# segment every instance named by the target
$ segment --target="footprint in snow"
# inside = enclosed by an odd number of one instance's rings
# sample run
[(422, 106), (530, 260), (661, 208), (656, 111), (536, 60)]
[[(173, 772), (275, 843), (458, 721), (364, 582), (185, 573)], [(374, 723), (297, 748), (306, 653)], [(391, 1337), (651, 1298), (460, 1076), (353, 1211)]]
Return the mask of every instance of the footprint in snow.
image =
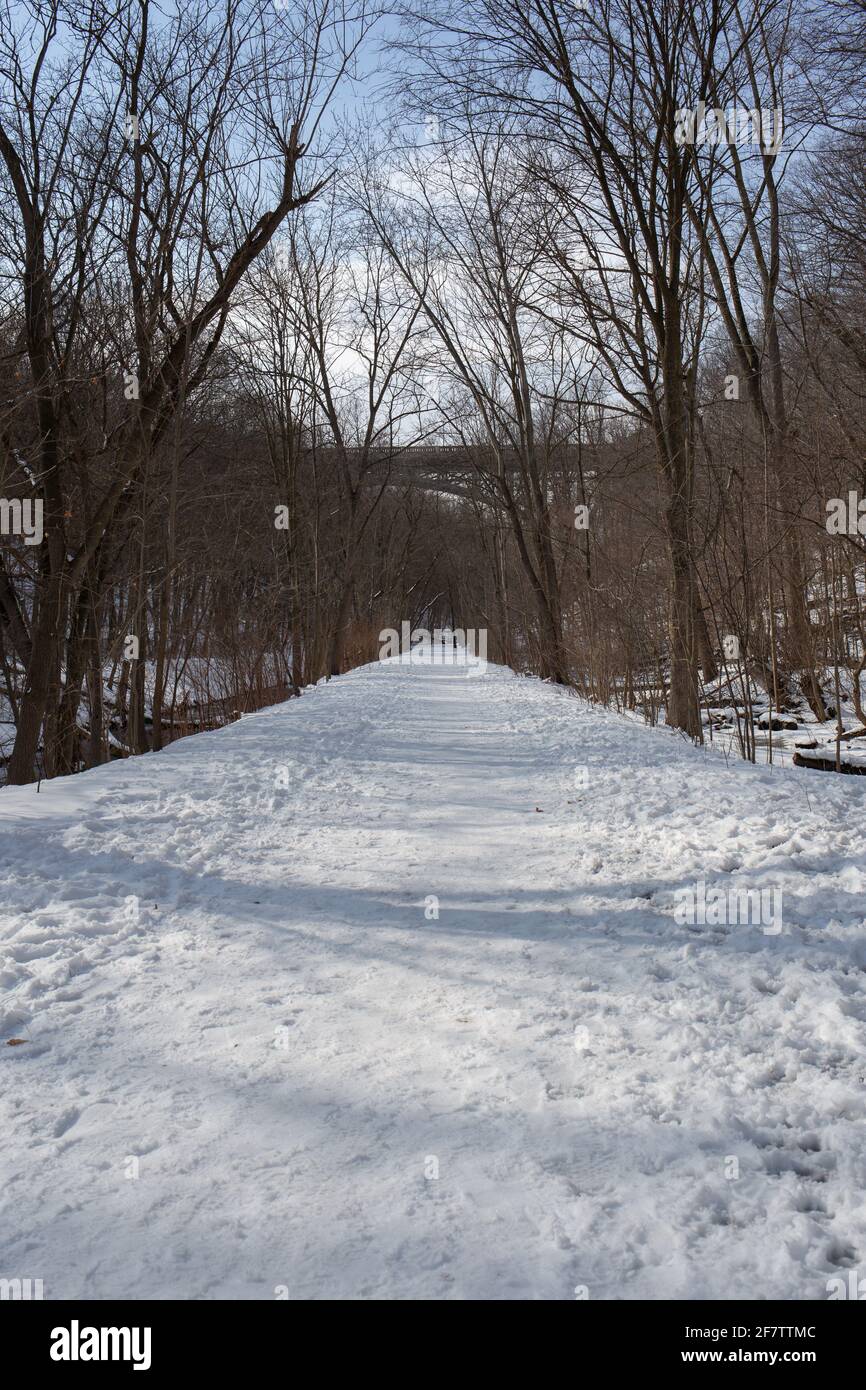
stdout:
[(52, 1131), (53, 1137), (59, 1138), (75, 1125), (80, 1117), (80, 1111), (75, 1107), (70, 1107), (61, 1114), (56, 1121)]

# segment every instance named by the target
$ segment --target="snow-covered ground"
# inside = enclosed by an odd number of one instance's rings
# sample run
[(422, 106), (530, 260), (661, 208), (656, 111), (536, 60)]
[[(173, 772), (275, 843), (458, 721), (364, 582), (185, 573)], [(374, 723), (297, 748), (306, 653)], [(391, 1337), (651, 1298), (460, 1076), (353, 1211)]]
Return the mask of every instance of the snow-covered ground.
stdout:
[[(498, 667), (467, 677), (464, 667), (392, 662), (364, 668), (288, 703), (153, 754), (33, 788), (0, 790), (0, 1277), (43, 1278), (46, 1298), (711, 1298), (826, 1298), (827, 1281), (854, 1267), (866, 1275), (866, 853), (863, 779), (730, 762)], [(765, 892), (772, 925), (688, 924), (677, 909), (685, 892), (712, 897), (712, 887)]]

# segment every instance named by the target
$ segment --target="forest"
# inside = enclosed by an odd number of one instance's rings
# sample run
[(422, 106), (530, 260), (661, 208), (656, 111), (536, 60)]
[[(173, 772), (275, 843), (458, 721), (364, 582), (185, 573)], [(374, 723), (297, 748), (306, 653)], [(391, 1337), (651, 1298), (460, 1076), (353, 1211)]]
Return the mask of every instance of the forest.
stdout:
[(802, 729), (838, 769), (863, 730), (866, 657), (866, 124), (862, 112), (866, 27), (864, 0), (529, 0), (427, 0), (389, 6), (366, 0), (199, 0), (177, 7), (146, 0), (2, 0), (0, 14), (0, 773), (10, 785), (58, 776), (149, 750), (285, 698), (380, 655), (381, 633), (403, 625), (484, 630), (489, 658), (698, 741), (724, 737), (736, 757), (772, 759), (774, 730)]

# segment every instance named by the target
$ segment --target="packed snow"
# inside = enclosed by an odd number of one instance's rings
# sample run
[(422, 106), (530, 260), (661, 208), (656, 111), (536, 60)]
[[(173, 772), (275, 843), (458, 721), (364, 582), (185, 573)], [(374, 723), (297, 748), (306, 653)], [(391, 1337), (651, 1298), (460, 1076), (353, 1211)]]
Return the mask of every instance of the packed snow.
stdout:
[[(499, 667), (468, 668), (452, 660), (378, 663), (312, 689), (301, 698), (151, 754), (36, 787), (0, 789), (0, 1175), (0, 1277), (43, 1279), (45, 1298), (822, 1299), (831, 1280), (866, 1265), (866, 899), (863, 779), (730, 761)], [(749, 921), (683, 921), (682, 901), (736, 900), (763, 893), (781, 912)]]

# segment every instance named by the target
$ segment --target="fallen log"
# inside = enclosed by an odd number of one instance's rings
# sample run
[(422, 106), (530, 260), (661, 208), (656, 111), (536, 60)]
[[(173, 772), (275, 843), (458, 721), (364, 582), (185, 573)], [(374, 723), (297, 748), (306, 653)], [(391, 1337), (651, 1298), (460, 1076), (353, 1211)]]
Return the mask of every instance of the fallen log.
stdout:
[(792, 759), (793, 765), (821, 770), (846, 774), (861, 775), (866, 774), (866, 763), (856, 763), (846, 762), (843, 757), (837, 770), (835, 753), (828, 757), (810, 755), (804, 757), (801, 751), (794, 750)]

